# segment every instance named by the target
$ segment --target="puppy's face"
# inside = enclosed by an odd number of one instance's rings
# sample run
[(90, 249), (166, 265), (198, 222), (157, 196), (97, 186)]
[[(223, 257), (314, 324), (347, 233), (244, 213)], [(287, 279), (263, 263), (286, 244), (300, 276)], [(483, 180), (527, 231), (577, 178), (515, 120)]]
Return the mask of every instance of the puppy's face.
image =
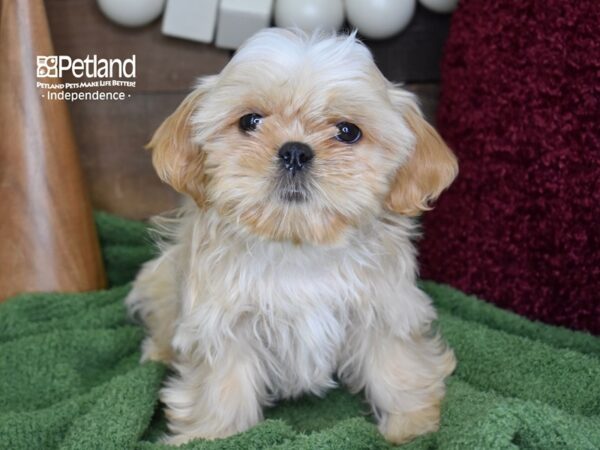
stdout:
[(318, 244), (331, 243), (342, 238), (346, 230), (379, 215), (386, 209), (408, 215), (417, 214), (450, 183), (457, 173), (455, 158), (436, 133), (422, 118), (411, 96), (385, 80), (376, 67), (368, 50), (352, 37), (307, 37), (288, 31), (271, 29), (259, 33), (242, 47), (219, 76), (206, 78), (157, 131), (150, 145), (158, 175), (176, 189), (193, 197), (200, 207), (213, 206), (226, 220), (243, 225), (251, 232), (271, 239)]

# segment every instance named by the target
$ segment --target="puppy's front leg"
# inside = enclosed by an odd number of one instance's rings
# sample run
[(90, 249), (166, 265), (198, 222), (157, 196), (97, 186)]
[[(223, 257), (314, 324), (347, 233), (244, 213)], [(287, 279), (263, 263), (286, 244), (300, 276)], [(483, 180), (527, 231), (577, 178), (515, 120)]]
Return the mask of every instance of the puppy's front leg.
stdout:
[(131, 315), (139, 317), (147, 330), (148, 335), (144, 340), (142, 346), (142, 362), (148, 360), (159, 361), (169, 365), (174, 357), (171, 343), (179, 310), (177, 282), (175, 276), (176, 271), (172, 261), (177, 258), (177, 250), (174, 246), (159, 257), (146, 263), (136, 278), (133, 287), (125, 301), (127, 307)]
[(193, 356), (182, 356), (174, 365), (177, 374), (168, 381), (166, 386), (161, 392), (161, 400), (167, 405), (166, 414), (171, 435), (165, 440), (171, 444), (181, 444), (195, 438), (213, 439), (226, 437), (243, 431), (257, 424), (262, 418), (261, 403), (265, 403), (267, 395), (264, 380), (260, 375), (260, 367), (257, 359), (251, 350), (243, 348), (242, 342), (226, 342), (219, 353), (221, 356), (210, 362), (205, 358), (196, 361)]
[(396, 444), (405, 442), (419, 435), (437, 430), (440, 416), (440, 404), (445, 392), (444, 378), (452, 372), (455, 366), (455, 359), (452, 351), (436, 337), (428, 337), (421, 335), (403, 339), (393, 335), (389, 330), (372, 329), (366, 332), (367, 336), (356, 337), (362, 341), (359, 354), (355, 353), (349, 359), (341, 374), (343, 379), (356, 391), (364, 388), (368, 399), (377, 417), (380, 431), (388, 441)]

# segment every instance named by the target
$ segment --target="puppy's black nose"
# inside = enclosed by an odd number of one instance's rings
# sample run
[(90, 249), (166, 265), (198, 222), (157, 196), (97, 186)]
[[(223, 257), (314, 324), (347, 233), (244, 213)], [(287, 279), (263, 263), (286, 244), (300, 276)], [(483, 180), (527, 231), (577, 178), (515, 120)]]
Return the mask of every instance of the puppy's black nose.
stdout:
[(311, 147), (306, 144), (299, 142), (287, 142), (281, 146), (278, 152), (278, 155), (285, 169), (293, 175), (305, 168), (314, 157), (314, 153), (311, 148)]

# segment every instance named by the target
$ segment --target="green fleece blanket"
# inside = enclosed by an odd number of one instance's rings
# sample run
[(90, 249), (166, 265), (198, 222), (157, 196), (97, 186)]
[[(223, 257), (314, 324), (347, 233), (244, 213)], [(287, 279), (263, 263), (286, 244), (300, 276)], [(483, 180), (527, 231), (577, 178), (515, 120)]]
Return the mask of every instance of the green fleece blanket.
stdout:
[[(98, 213), (97, 222), (111, 288), (105, 291), (81, 294), (24, 294), (0, 305), (0, 449), (154, 449), (167, 447), (157, 442), (166, 427), (157, 394), (167, 370), (156, 363), (138, 364), (142, 329), (128, 321), (122, 301), (140, 264), (152, 256), (153, 250), (144, 225)], [(457, 370), (449, 380), (447, 396), (443, 404), (441, 431), (417, 439), (401, 448), (410, 449), (600, 449), (600, 338), (531, 322), (445, 286), (424, 281), (422, 287), (433, 298), (438, 309), (443, 333), (454, 349), (459, 362)], [(284, 402), (266, 412), (266, 420), (249, 431), (224, 440), (191, 442), (184, 449), (372, 449), (389, 447), (379, 435), (362, 398), (340, 389), (329, 392), (325, 398), (305, 397), (299, 400)]]

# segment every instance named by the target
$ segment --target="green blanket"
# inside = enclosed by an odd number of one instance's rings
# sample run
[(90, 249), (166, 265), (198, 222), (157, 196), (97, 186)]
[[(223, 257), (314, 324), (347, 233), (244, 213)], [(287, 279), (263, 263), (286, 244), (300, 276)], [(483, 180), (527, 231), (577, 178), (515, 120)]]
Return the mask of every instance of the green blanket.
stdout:
[[(140, 264), (152, 256), (153, 252), (145, 225), (98, 213), (97, 222), (111, 289), (83, 294), (24, 294), (0, 305), (0, 449), (152, 449), (166, 447), (156, 442), (166, 427), (156, 395), (167, 370), (156, 363), (139, 365), (139, 345), (144, 332), (126, 318), (123, 299)], [(457, 370), (448, 382), (448, 393), (443, 405), (441, 431), (425, 436), (405, 445), (405, 449), (594, 449), (600, 449), (600, 338), (531, 322), (445, 286), (425, 281), (422, 286), (433, 298), (438, 308), (442, 332), (455, 350), (459, 362)], [(194, 441), (183, 448), (206, 449), (371, 449), (388, 447), (377, 431), (363, 399), (340, 389), (329, 392), (325, 398), (306, 397), (296, 401), (283, 402), (266, 412), (266, 420), (249, 431), (222, 441)]]

